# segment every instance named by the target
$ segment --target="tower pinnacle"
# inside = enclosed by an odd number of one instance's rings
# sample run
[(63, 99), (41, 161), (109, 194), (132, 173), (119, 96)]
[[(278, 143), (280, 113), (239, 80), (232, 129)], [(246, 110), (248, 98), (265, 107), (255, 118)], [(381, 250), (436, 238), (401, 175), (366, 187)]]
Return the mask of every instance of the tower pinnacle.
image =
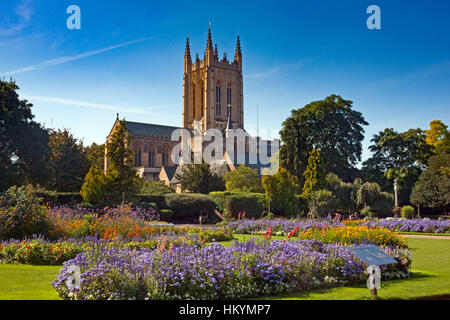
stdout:
[(191, 61), (191, 55), (189, 42), (189, 38), (187, 37), (186, 43), (185, 54), (185, 59), (187, 59), (190, 63)]

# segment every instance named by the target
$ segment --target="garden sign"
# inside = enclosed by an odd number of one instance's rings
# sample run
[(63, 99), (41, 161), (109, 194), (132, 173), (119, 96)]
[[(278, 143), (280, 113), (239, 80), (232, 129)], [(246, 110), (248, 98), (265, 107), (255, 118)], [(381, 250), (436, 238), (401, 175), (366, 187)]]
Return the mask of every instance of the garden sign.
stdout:
[(381, 271), (379, 267), (381, 265), (397, 263), (397, 261), (373, 245), (359, 245), (361, 246), (348, 247), (347, 249), (353, 253), (359, 258), (370, 265), (366, 270), (369, 275), (367, 282), (367, 286), (371, 291), (372, 295), (377, 296), (377, 289), (381, 289)]

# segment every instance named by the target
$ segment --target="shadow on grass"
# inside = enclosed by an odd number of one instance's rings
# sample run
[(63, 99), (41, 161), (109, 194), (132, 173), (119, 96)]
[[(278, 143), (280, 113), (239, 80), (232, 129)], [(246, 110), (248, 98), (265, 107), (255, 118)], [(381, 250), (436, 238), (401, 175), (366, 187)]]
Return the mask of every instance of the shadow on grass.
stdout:
[[(312, 290), (313, 291), (307, 291), (290, 293), (280, 294), (275, 296), (265, 297), (261, 297), (262, 300), (269, 299), (307, 299), (314, 295), (315, 297), (322, 294), (325, 296), (330, 296), (333, 292), (335, 290), (343, 289), (347, 288), (352, 289), (361, 289), (368, 290), (365, 284), (358, 284), (360, 285), (344, 286)], [(406, 279), (389, 280), (389, 281), (382, 282), (382, 289), (387, 289), (390, 287), (398, 285), (402, 283), (406, 283), (412, 281), (426, 281), (431, 278), (435, 278), (436, 276), (431, 274), (420, 272), (412, 272), (410, 277)], [(370, 295), (364, 294), (359, 296), (354, 294), (351, 299), (354, 300), (372, 300), (376, 298), (370, 296)], [(335, 296), (337, 300), (347, 300), (344, 294), (337, 293), (333, 296)], [(406, 298), (398, 297), (389, 297), (388, 301), (389, 300), (403, 300)]]

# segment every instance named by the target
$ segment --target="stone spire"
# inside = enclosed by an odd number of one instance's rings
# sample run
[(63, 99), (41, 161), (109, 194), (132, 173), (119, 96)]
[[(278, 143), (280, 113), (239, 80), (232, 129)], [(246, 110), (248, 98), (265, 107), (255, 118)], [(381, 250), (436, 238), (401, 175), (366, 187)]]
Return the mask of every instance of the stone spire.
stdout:
[(240, 44), (240, 39), (238, 34), (237, 39), (236, 48), (235, 57), (235, 61), (240, 61), (242, 60), (242, 56)]
[(209, 28), (208, 32), (208, 36), (206, 50), (212, 52), (213, 52), (212, 38), (211, 33), (211, 28)]
[(191, 55), (189, 42), (189, 38), (187, 37), (186, 43), (185, 54), (185, 59), (190, 62), (191, 62)]
[(217, 43), (215, 44), (215, 48), (214, 55), (216, 60), (219, 60), (218, 50)]

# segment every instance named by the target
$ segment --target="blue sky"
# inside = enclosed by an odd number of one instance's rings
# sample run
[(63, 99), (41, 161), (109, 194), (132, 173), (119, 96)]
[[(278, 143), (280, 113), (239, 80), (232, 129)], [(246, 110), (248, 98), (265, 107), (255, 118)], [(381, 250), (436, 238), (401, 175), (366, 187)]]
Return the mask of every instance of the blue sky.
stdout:
[[(278, 132), (291, 110), (334, 93), (354, 102), (354, 108), (362, 113), (370, 125), (366, 127), (363, 160), (370, 156), (368, 149), (372, 135), (387, 127), (402, 131), (412, 128), (428, 128), (429, 122), (438, 119), (450, 124), (450, 24), (448, 20), (450, 1), (366, 1), (362, 0), (282, 1), (124, 1), (2, 0), (0, 4), (0, 74), (7, 79), (13, 77), (20, 87), (19, 95), (33, 103), (36, 120), (51, 128), (68, 128), (86, 144), (103, 143), (118, 112), (126, 120), (181, 126), (183, 60), (186, 36), (189, 32), (193, 59), (198, 52), (203, 58), (209, 22), (221, 57), (226, 51), (229, 57), (234, 56), (236, 37), (239, 32), (243, 55), (245, 126), (252, 133), (256, 128), (256, 105), (259, 104), (261, 133), (272, 130)], [(70, 30), (66, 28), (67, 6), (77, 4), (81, 10), (81, 30)], [(366, 8), (373, 3), (381, 8), (381, 30), (368, 30)]]

